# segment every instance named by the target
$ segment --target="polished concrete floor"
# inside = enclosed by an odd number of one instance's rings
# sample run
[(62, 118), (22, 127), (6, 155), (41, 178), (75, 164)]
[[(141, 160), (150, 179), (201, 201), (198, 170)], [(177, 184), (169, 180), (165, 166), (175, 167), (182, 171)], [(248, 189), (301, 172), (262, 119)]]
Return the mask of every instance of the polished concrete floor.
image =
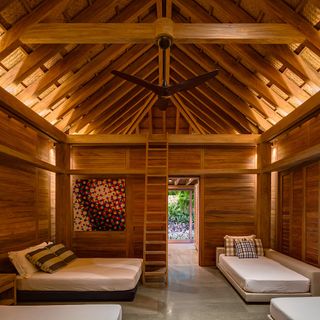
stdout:
[(266, 320), (269, 307), (267, 304), (246, 304), (235, 291), (217, 269), (210, 267), (199, 267), (197, 261), (197, 253), (192, 244), (169, 244), (169, 284), (167, 288), (151, 288), (140, 286), (134, 301), (130, 302), (121, 303), (123, 310), (123, 320), (158, 320), (162, 319), (181, 320)]

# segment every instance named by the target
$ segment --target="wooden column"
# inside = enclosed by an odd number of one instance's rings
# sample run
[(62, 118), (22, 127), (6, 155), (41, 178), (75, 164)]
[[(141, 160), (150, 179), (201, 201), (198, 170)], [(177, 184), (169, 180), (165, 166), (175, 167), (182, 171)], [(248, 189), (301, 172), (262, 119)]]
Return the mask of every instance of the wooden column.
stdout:
[[(71, 199), (71, 181), (70, 174), (62, 173), (57, 173), (56, 176), (56, 243), (62, 242), (68, 247), (72, 247), (72, 235), (73, 227)], [(67, 172), (70, 168), (70, 145), (63, 143), (58, 143), (56, 147), (56, 164)]]
[[(257, 237), (262, 239), (263, 246), (266, 248), (270, 247), (271, 223), (271, 172), (265, 173), (257, 173), (257, 181), (256, 212), (256, 231)], [(258, 170), (270, 164), (271, 160), (271, 143), (262, 143), (257, 145), (257, 168)]]

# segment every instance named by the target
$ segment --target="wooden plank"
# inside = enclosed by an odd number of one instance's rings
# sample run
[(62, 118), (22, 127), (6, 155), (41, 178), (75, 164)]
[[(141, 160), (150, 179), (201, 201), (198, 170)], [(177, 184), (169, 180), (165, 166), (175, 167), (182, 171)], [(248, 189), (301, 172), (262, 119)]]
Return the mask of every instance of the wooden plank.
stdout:
[(31, 13), (27, 15), (12, 26), (4, 35), (1, 39), (0, 46), (0, 52), (4, 51), (8, 47), (12, 44), (19, 39), (20, 36), (24, 33), (26, 28), (40, 21), (50, 14), (51, 12), (55, 10), (63, 4), (64, 0), (55, 0), (57, 1), (46, 0), (36, 7)]
[(292, 112), (284, 118), (271, 128), (261, 135), (261, 141), (264, 142), (270, 141), (284, 132), (296, 126), (302, 122), (313, 114), (319, 111), (320, 105), (320, 92), (318, 92)]
[(31, 125), (38, 130), (44, 133), (48, 136), (57, 141), (66, 141), (66, 135), (52, 125), (26, 106), (12, 95), (0, 87), (0, 106), (12, 114), (16, 115), (19, 118)]
[[(261, 3), (265, 6), (268, 11), (276, 15), (283, 20), (295, 28), (309, 40), (313, 44), (320, 50), (320, 37), (319, 33), (316, 28), (315, 28), (303, 17), (292, 9), (286, 3), (281, 0), (263, 0)], [(302, 42), (304, 41), (298, 40), (296, 42)]]
[(320, 144), (317, 144), (292, 156), (284, 158), (278, 161), (276, 161), (271, 164), (262, 168), (263, 172), (282, 171), (287, 169), (298, 165), (304, 162), (311, 161), (320, 158)]
[(102, 134), (97, 135), (68, 135), (66, 143), (73, 145), (93, 145), (91, 146), (100, 145), (113, 145), (111, 144), (120, 145), (142, 145), (146, 144), (147, 140), (147, 135), (134, 135), (126, 136), (116, 135)]
[(119, 168), (101, 169), (96, 169), (92, 168), (94, 169), (72, 169), (67, 171), (66, 170), (67, 174), (74, 175), (113, 175), (111, 176), (118, 175), (144, 175), (146, 170), (142, 169)]
[(173, 169), (169, 168), (169, 170), (168, 174), (171, 175), (204, 175), (209, 176), (230, 175), (228, 174), (237, 175), (241, 175), (246, 174), (255, 175), (260, 172), (259, 171), (258, 169), (231, 169), (233, 168), (225, 169), (192, 169), (184, 168), (178, 169), (180, 168), (175, 168)]
[(41, 160), (34, 157), (15, 150), (4, 145), (0, 144), (0, 155), (3, 157), (10, 158), (8, 159), (16, 160), (20, 162), (29, 164), (35, 167), (46, 170), (52, 172), (63, 172), (63, 169)]
[[(44, 23), (27, 28), (20, 38), (23, 43), (39, 43), (43, 44), (48, 43), (82, 44), (89, 43), (103, 44), (108, 43), (148, 43), (153, 42), (156, 37), (164, 33), (156, 23), (152, 24), (143, 23), (135, 24), (122, 23), (121, 25), (110, 23), (106, 24), (88, 23)], [(187, 24), (180, 23), (178, 24), (173, 24), (173, 35), (175, 43), (228, 43), (275, 44), (301, 42), (305, 41), (305, 36), (293, 27), (287, 24), (261, 23), (240, 24), (234, 23), (230, 24), (226, 23), (212, 24), (199, 23)], [(163, 30), (167, 31), (165, 25)]]

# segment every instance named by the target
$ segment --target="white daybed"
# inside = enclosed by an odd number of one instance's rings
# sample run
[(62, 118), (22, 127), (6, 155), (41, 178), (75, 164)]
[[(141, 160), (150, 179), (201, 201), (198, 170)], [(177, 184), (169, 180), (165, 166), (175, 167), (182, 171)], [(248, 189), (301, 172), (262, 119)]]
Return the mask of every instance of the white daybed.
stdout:
[(265, 250), (265, 256), (257, 259), (240, 259), (235, 256), (225, 256), (223, 247), (219, 247), (216, 252), (217, 266), (246, 302), (269, 302), (271, 298), (287, 296), (312, 296), (320, 295), (320, 269), (270, 249)]
[(123, 300), (133, 300), (142, 271), (142, 259), (126, 258), (77, 258), (66, 266), (51, 274), (39, 271), (34, 273), (27, 279), (17, 275), (17, 293), (18, 301), (74, 301), (85, 300), (83, 301), (98, 300), (116, 301)]
[(88, 320), (92, 319), (97, 320), (122, 320), (122, 311), (120, 305), (104, 305), (98, 304), (96, 305), (71, 305), (27, 306), (0, 306), (0, 316), (1, 320), (12, 320), (16, 319), (23, 320), (44, 320), (42, 319), (51, 320), (68, 320), (72, 319), (81, 320)]
[(320, 297), (293, 297), (289, 298), (277, 298), (271, 299), (269, 319), (274, 320), (318, 320), (320, 317)]

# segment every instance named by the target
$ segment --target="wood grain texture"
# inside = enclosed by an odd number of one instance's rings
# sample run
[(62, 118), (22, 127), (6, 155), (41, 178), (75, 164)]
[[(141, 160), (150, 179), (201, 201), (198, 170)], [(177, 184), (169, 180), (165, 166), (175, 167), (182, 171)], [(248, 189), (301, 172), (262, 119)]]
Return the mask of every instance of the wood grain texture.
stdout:
[(316, 266), (320, 266), (320, 239), (319, 232), (320, 226), (319, 222), (320, 212), (320, 161), (309, 164), (298, 166), (280, 174), (279, 179), (280, 195), (278, 221), (278, 249), (282, 252)]
[(203, 245), (203, 251), (200, 257), (200, 265), (215, 265), (215, 248), (218, 246), (223, 246), (224, 242), (223, 238), (226, 234), (233, 235), (242, 235), (255, 233), (255, 206), (256, 180), (255, 176), (249, 175), (228, 175), (220, 177), (205, 177), (201, 182), (203, 185)]

